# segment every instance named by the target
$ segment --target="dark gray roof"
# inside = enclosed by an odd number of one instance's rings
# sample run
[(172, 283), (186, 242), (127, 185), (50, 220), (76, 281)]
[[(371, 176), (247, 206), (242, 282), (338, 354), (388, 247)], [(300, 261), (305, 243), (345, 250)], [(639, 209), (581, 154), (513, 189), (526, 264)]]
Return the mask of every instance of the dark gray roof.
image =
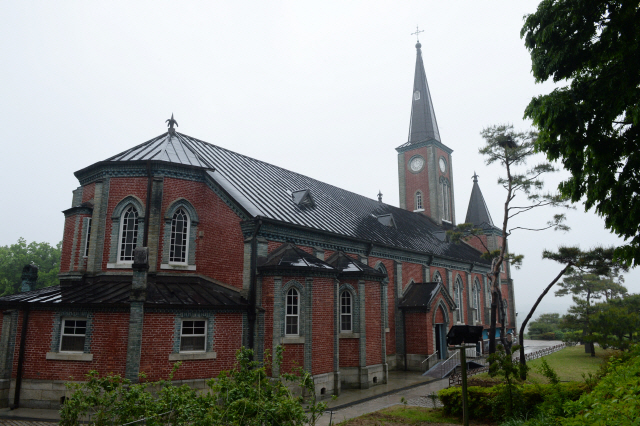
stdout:
[(347, 255), (341, 251), (337, 251), (325, 261), (340, 271), (340, 276), (346, 278), (350, 277), (354, 278), (367, 277), (380, 280), (384, 279), (387, 275)]
[(283, 270), (294, 271), (298, 270), (302, 272), (309, 270), (338, 273), (334, 267), (314, 256), (308, 253), (291, 243), (286, 243), (281, 246), (270, 254), (263, 263), (259, 266), (259, 270), (264, 271), (281, 271)]
[[(68, 285), (58, 285), (37, 290), (0, 297), (0, 306), (9, 306), (18, 303), (30, 303), (46, 305), (63, 305), (72, 304), (122, 306), (129, 304), (132, 283), (131, 276), (102, 276), (87, 281)], [(201, 278), (195, 277), (169, 276), (157, 277), (150, 276), (148, 281), (147, 296), (145, 303), (148, 306), (170, 306), (179, 305), (183, 307), (202, 307), (222, 309), (244, 309), (248, 305), (238, 292)]]
[[(205, 168), (209, 176), (219, 185), (252, 217), (261, 217), (388, 246), (428, 253), (461, 260), (485, 263), (476, 250), (464, 244), (450, 244), (437, 238), (434, 234), (442, 231), (441, 227), (424, 215), (397, 208), (314, 179), (234, 152), (177, 132), (172, 136), (166, 133), (106, 160), (76, 172), (79, 177), (90, 172), (92, 168), (104, 163), (114, 164), (120, 162), (154, 160)], [(296, 204), (293, 194), (306, 189), (313, 202), (302, 206)], [(394, 226), (386, 226), (379, 221), (378, 216), (393, 214)], [(168, 154), (169, 146), (173, 152), (181, 154)]]
[(478, 184), (477, 175), (474, 174), (473, 186), (468, 207), (465, 223), (471, 223), (477, 226), (490, 225), (492, 228), (494, 225), (482, 194)]
[(440, 136), (434, 109), (427, 81), (422, 57), (421, 44), (418, 42), (416, 46), (417, 51), (412, 98), (412, 105), (410, 126), (408, 139), (408, 143), (420, 142), (433, 139), (441, 142)]
[(429, 310), (432, 302), (440, 289), (442, 289), (442, 285), (437, 282), (431, 282), (427, 283), (413, 283), (406, 291), (398, 306), (401, 308), (412, 309)]

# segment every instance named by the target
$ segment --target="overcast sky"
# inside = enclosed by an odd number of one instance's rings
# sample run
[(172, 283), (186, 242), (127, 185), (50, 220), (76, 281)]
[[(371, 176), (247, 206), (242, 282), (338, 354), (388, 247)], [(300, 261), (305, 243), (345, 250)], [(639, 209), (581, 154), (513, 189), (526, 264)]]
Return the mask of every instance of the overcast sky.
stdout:
[[(531, 97), (554, 90), (552, 83), (534, 84), (529, 56), (519, 35), (524, 15), (536, 10), (537, 1), (481, 1), (455, 2), (433, 1), (230, 1), (226, 2), (166, 1), (74, 1), (0, 2), (0, 53), (0, 115), (2, 119), (1, 191), (4, 208), (0, 210), (0, 245), (13, 244), (19, 237), (56, 244), (63, 235), (63, 210), (71, 206), (71, 192), (78, 184), (73, 172), (166, 132), (165, 121), (173, 111), (182, 133), (312, 177), (372, 198), (381, 190), (386, 203), (398, 206), (397, 146), (407, 141), (415, 60), (415, 26), (425, 30), (420, 36), (427, 76), (443, 143), (452, 149), (457, 222), (464, 222), (475, 170), (495, 223), (501, 223), (505, 192), (497, 183), (499, 165), (486, 166), (478, 152), (481, 128), (494, 124), (511, 123), (520, 130), (531, 127), (522, 114)], [(619, 244), (619, 240), (604, 229), (604, 221), (580, 206), (568, 214), (571, 233), (515, 231), (510, 240), (510, 249), (526, 256), (523, 268), (514, 272), (518, 320), (522, 320), (541, 291), (561, 269), (559, 265), (540, 259), (543, 248), (554, 249), (560, 244), (578, 244), (584, 249), (600, 244)], [(537, 312), (563, 312), (572, 300), (549, 296)], [(554, 211), (548, 210), (524, 215), (515, 225), (542, 225)], [(627, 276), (628, 290), (640, 293), (636, 270)], [(547, 179), (548, 189), (554, 189), (563, 173)]]

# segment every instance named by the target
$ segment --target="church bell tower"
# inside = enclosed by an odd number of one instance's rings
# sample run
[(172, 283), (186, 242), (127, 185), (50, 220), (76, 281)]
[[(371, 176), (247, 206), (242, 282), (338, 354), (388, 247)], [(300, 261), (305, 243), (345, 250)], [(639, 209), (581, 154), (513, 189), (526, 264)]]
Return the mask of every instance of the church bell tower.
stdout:
[(442, 143), (439, 132), (434, 109), (427, 81), (423, 62), (420, 41), (416, 45), (417, 52), (412, 99), (411, 115), (408, 141), (397, 148), (398, 158), (400, 207), (404, 209), (427, 215), (440, 224), (444, 222), (455, 224), (455, 211), (451, 152), (454, 152)]

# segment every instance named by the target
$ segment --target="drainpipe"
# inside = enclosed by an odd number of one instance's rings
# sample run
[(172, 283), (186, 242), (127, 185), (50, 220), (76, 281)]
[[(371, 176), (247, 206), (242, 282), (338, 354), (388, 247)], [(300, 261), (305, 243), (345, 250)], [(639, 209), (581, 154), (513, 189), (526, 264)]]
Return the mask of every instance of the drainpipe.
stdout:
[(143, 240), (143, 247), (148, 247), (148, 239), (150, 216), (149, 218), (150, 212), (151, 193), (152, 187), (153, 177), (151, 171), (151, 161), (147, 159), (147, 176), (148, 178), (146, 200), (145, 211), (144, 235)]
[(247, 317), (248, 319), (248, 343), (249, 349), (254, 349), (254, 335), (256, 314), (257, 278), (257, 235), (263, 223), (259, 216), (254, 219), (255, 224), (255, 228), (252, 236), (251, 247), (250, 281), (249, 298), (249, 309)]
[(28, 327), (29, 311), (30, 309), (28, 304), (23, 304), (23, 317), (21, 333), (19, 352), (17, 369), (16, 386), (15, 390), (14, 403), (11, 409), (19, 408), (20, 398), (20, 394), (23, 370), (24, 359), (26, 346), (26, 339)]

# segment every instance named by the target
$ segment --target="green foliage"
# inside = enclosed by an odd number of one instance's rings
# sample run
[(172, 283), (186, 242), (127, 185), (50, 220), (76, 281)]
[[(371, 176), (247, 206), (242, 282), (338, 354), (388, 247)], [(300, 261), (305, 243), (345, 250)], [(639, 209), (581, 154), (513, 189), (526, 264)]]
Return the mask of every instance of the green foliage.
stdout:
[(640, 113), (640, 65), (640, 6), (637, 1), (621, 0), (545, 0), (540, 3), (536, 12), (526, 17), (521, 33), (531, 57), (533, 75), (538, 83), (550, 79), (556, 82), (564, 81), (568, 83), (548, 94), (533, 98), (525, 110), (525, 117), (532, 119), (539, 132), (535, 147), (546, 154), (549, 160), (559, 160), (572, 175), (559, 186), (561, 194), (576, 202), (583, 201), (587, 210), (595, 207), (596, 212), (605, 219), (605, 227), (630, 242), (617, 250), (617, 255), (626, 262), (637, 264), (640, 259), (640, 200), (637, 189), (640, 185)]
[[(468, 391), (468, 403), (470, 419), (481, 421), (499, 421), (505, 419), (504, 406), (500, 407), (502, 402), (500, 395), (505, 395), (500, 386), (488, 387), (469, 386)], [(515, 418), (535, 418), (539, 412), (538, 408), (544, 403), (546, 398), (556, 390), (551, 384), (526, 384), (519, 387), (517, 404), (518, 410), (514, 412)], [(462, 387), (451, 387), (439, 391), (438, 395), (443, 405), (443, 412), (448, 415), (462, 416)], [(569, 383), (561, 383), (557, 385), (569, 400), (575, 401), (585, 392), (586, 387), (583, 383), (573, 382)]]
[(610, 347), (622, 350), (629, 350), (632, 344), (639, 342), (638, 330), (640, 330), (640, 294), (634, 294), (622, 298), (610, 300), (608, 303), (601, 303), (594, 306), (594, 313), (590, 326), (593, 333), (593, 340), (605, 349)]
[(578, 425), (637, 425), (640, 418), (640, 373), (640, 345), (636, 345), (632, 349), (630, 356), (626, 357), (611, 357), (607, 365), (606, 375), (599, 382), (592, 392), (582, 395), (580, 399), (574, 402), (569, 402), (564, 405), (565, 414), (566, 418), (561, 420), (560, 424), (569, 426)]
[(562, 319), (558, 313), (546, 313), (541, 315), (535, 320), (530, 322), (528, 326), (528, 334), (530, 339), (537, 340), (562, 340), (564, 333), (562, 327), (563, 323)]
[[(313, 425), (326, 408), (326, 403), (316, 401), (313, 379), (309, 373), (300, 370), (295, 374), (287, 373), (281, 375), (281, 379), (272, 379), (267, 376), (265, 367), (253, 359), (253, 351), (243, 348), (236, 353), (237, 364), (234, 369), (221, 372), (217, 379), (212, 379), (208, 382), (209, 392), (199, 392), (186, 385), (177, 387), (172, 385), (171, 380), (180, 363), (176, 364), (167, 381), (133, 383), (116, 375), (99, 376), (94, 370), (88, 374), (86, 384), (71, 383), (66, 385), (72, 394), (65, 402), (60, 412), (62, 426), (78, 426), (83, 419), (95, 426), (121, 424), (147, 417), (146, 425), (220, 425), (256, 426), (273, 425)], [(292, 387), (311, 397), (307, 401), (292, 394)], [(276, 364), (281, 365), (283, 350), (279, 345), (276, 350)], [(265, 357), (265, 366), (271, 362), (268, 352)]]
[(21, 283), (21, 275), (23, 267), (29, 264), (33, 264), (39, 267), (38, 276), (37, 289), (59, 284), (57, 275), (60, 269), (61, 241), (54, 247), (45, 242), (40, 243), (34, 242), (27, 244), (25, 238), (20, 238), (16, 244), (4, 246), (0, 246), (0, 296), (13, 294), (19, 291)]
[[(519, 375), (526, 374), (527, 368), (526, 364), (515, 363), (510, 353), (506, 353), (502, 345), (498, 345), (496, 353), (490, 355), (488, 358), (490, 365), (489, 374), (492, 378), (498, 376), (503, 378), (503, 383), (496, 386), (497, 392), (493, 400), (494, 418), (499, 419), (504, 419), (524, 415), (531, 408), (522, 404), (522, 386), (516, 382)], [(515, 345), (512, 350), (516, 352), (521, 346)]]

